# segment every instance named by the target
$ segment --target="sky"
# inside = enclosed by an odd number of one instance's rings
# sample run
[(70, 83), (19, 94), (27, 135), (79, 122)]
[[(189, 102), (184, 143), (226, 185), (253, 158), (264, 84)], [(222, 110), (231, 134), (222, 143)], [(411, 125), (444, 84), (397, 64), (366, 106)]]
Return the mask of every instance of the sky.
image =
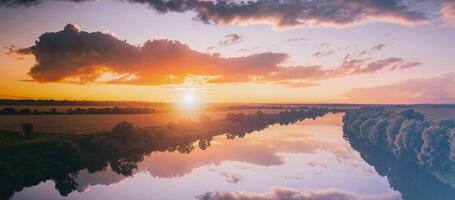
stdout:
[(195, 101), (207, 103), (448, 103), (455, 102), (455, 21), (455, 0), (257, 0), (251, 1), (225, 0), (66, 0), (0, 0), (0, 98), (22, 98), (174, 102), (191, 96)]

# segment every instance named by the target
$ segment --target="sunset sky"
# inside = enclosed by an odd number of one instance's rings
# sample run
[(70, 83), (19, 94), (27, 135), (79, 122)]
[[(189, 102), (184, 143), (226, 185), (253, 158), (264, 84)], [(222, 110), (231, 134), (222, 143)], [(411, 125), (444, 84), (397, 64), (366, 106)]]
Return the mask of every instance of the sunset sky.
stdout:
[(173, 102), (192, 94), (197, 101), (207, 103), (427, 103), (455, 103), (455, 0), (256, 0), (245, 2), (234, 0), (44, 0), (0, 0), (0, 98), (30, 98), (96, 100), (120, 100)]

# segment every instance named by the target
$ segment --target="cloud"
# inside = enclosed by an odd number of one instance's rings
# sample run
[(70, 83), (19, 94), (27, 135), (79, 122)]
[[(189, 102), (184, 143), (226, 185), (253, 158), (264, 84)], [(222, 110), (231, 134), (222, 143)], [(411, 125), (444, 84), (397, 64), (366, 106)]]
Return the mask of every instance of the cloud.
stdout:
[(220, 48), (226, 46), (237, 44), (243, 41), (243, 36), (242, 36), (238, 34), (229, 34), (225, 36), (225, 40), (219, 42), (215, 45), (208, 48), (208, 50), (211, 50), (216, 48)]
[(290, 38), (286, 41), (289, 42), (300, 42), (306, 41), (310, 40), (305, 37), (293, 37), (295, 38)]
[[(314, 81), (363, 73), (373, 73), (386, 68), (390, 70), (396, 69), (409, 68), (409, 64), (405, 63), (402, 58), (390, 58), (371, 62), (370, 59), (345, 59), (340, 66), (329, 68), (321, 66), (282, 66), (288, 57), (287, 53), (275, 53), (271, 52), (259, 53), (241, 57), (233, 57), (225, 58), (218, 54), (211, 54), (199, 52), (180, 42), (164, 39), (150, 40), (139, 46), (130, 44), (107, 33), (80, 31), (78, 27), (68, 24), (62, 31), (45, 33), (39, 37), (35, 45), (27, 48), (9, 50), (8, 54), (25, 55), (33, 55), (36, 61), (35, 65), (30, 69), (29, 74), (34, 81), (42, 83), (51, 82), (84, 83), (95, 82), (113, 84), (159, 85), (174, 84), (180, 84), (194, 80), (201, 83), (240, 83), (253, 82), (272, 83), (306, 87), (315, 85)], [(230, 35), (227, 40), (219, 44), (225, 45), (239, 41), (241, 37)]]
[(56, 82), (70, 79), (79, 83), (91, 82), (97, 80), (104, 72), (111, 72), (119, 76), (109, 81), (113, 83), (138, 84), (150, 85), (173, 84), (183, 83), (185, 79), (192, 75), (204, 76), (208, 79), (212, 76), (219, 76), (218, 81), (223, 82), (241, 82), (249, 81), (251, 75), (260, 75), (277, 69), (277, 65), (287, 59), (287, 54), (279, 53), (268, 53), (256, 54), (244, 57), (224, 58), (217, 54), (205, 54), (191, 49), (186, 45), (179, 42), (164, 39), (147, 41), (141, 46), (132, 45), (109, 34), (100, 32), (91, 33), (80, 31), (74, 26), (69, 24), (62, 31), (43, 34), (34, 46), (15, 51), (19, 54), (33, 54), (37, 62), (31, 69), (29, 73), (33, 80), (40, 82)]
[(291, 81), (277, 81), (273, 83), (275, 84), (282, 85), (287, 87), (294, 88), (304, 88), (309, 87), (318, 86), (319, 84), (313, 82), (307, 81), (295, 81), (289, 80)]
[(369, 49), (361, 51), (357, 56), (359, 57), (371, 54), (375, 52), (377, 52), (382, 50), (388, 45), (384, 43), (380, 43), (380, 44), (374, 46)]
[(430, 78), (416, 79), (412, 79), (389, 85), (380, 86), (365, 88), (359, 88), (348, 91), (344, 96), (348, 97), (351, 101), (369, 103), (375, 103), (379, 102), (384, 103), (451, 103), (455, 102), (455, 74), (451, 73), (442, 75)]
[(391, 57), (393, 58), (389, 58), (373, 62), (368, 64), (365, 68), (357, 70), (356, 72), (359, 73), (365, 73), (374, 72), (382, 69), (387, 67), (391, 67), (392, 70), (399, 69), (403, 69), (408, 68), (419, 65), (420, 64), (416, 62), (410, 63), (403, 63), (403, 59), (399, 58)]
[[(279, 28), (291, 28), (305, 26), (305, 25), (318, 26), (346, 27), (372, 21), (387, 22), (403, 24), (418, 24), (429, 21), (427, 17), (423, 12), (413, 9), (411, 5), (405, 0), (320, 0), (316, 1), (302, 0), (283, 0), (279, 1), (275, 0), (239, 1), (219, 0), (215, 1), (199, 0), (127, 0), (127, 2), (134, 3), (145, 4), (162, 14), (172, 12), (186, 12), (190, 11), (196, 14), (195, 19), (208, 24), (234, 24), (257, 23), (267, 23)], [(30, 6), (40, 4), (41, 0), (7, 0), (5, 1), (0, 1), (0, 5), (9, 6)], [(84, 2), (90, 0), (65, 0), (75, 2)]]
[(220, 176), (225, 178), (226, 182), (235, 184), (241, 182), (243, 178), (242, 177), (241, 175), (229, 172), (222, 171), (218, 171), (212, 168), (209, 170), (219, 175)]
[(397, 192), (383, 194), (373, 195), (364, 195), (346, 191), (337, 189), (312, 190), (308, 190), (302, 191), (296, 189), (284, 187), (276, 187), (265, 193), (243, 192), (211, 192), (195, 197), (199, 200), (400, 200), (401, 196)]
[(192, 11), (196, 13), (196, 18), (204, 23), (221, 24), (269, 23), (276, 27), (284, 28), (297, 27), (307, 25), (314, 25), (335, 26), (340, 27), (353, 25), (367, 21), (384, 21), (407, 24), (412, 24), (421, 23), (427, 21), (427, 18), (423, 12), (413, 10), (403, 0), (372, 0), (358, 1), (344, 0), (336, 1), (330, 0), (308, 1), (286, 0), (282, 1), (270, 0), (244, 1), (227, 1), (223, 0), (215, 1), (193, 0), (177, 0), (173, 1), (155, 0), (129, 0), (129, 2), (140, 3), (144, 3), (155, 9), (160, 13)]
[(319, 50), (312, 54), (313, 57), (321, 58), (322, 57), (329, 56), (335, 53), (335, 51), (334, 49), (330, 49), (331, 45), (330, 43), (326, 42), (319, 44), (320, 50)]
[(310, 166), (316, 168), (327, 168), (329, 167), (325, 164), (321, 162), (316, 161), (312, 161), (307, 164)]
[(390, 69), (394, 70), (399, 69), (403, 69), (412, 68), (420, 65), (423, 63), (417, 62), (406, 62), (408, 63), (403, 63), (399, 65), (395, 65)]
[(453, 0), (444, 0), (441, 5), (441, 9), (440, 12), (443, 18), (443, 19), (446, 23), (447, 24), (454, 26), (455, 26), (455, 1)]
[(105, 185), (107, 186), (112, 184), (117, 183), (125, 179), (126, 177), (122, 175), (116, 173), (111, 170), (107, 170), (94, 172), (90, 173), (87, 169), (85, 169), (78, 172), (78, 175), (76, 180), (77, 184), (77, 191), (80, 192), (84, 192), (90, 190), (91, 186), (101, 185)]
[(336, 52), (333, 50), (328, 50), (326, 51), (318, 51), (314, 53), (313, 52), (313, 57), (317, 57), (319, 58), (331, 55)]
[[(401, 69), (405, 69), (410, 67), (409, 64), (411, 62), (405, 62), (400, 58), (396, 58), (392, 57), (371, 62), (369, 62), (369, 59), (360, 59), (356, 58), (352, 59), (345, 59), (341, 65), (337, 67), (326, 69), (322, 66), (309, 66), (303, 67), (299, 66), (293, 67), (283, 67), (269, 75), (264, 77), (265, 80), (282, 80), (286, 79), (288, 81), (292, 80), (307, 81), (314, 81), (327, 79), (351, 75), (359, 74), (374, 73), (387, 68), (390, 70)], [(412, 66), (416, 66), (421, 63), (419, 63)]]

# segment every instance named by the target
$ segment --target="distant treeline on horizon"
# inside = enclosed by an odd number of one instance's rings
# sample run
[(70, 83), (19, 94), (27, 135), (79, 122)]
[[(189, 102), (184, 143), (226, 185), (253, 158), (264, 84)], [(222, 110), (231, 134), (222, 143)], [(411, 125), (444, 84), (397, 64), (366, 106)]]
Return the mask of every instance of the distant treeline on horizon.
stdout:
[[(319, 104), (315, 103), (207, 103), (206, 107), (212, 110), (225, 110), (248, 109), (300, 109), (306, 107), (346, 107), (387, 107), (404, 108), (419, 107), (440, 108), (455, 107), (455, 104), (433, 104), (429, 103), (413, 104), (366, 104), (344, 103), (323, 103)], [(0, 106), (102, 106), (135, 107), (164, 106), (170, 106), (171, 102), (159, 102), (137, 101), (102, 101), (80, 100), (65, 100), (43, 99), (0, 99)]]
[(0, 105), (3, 106), (150, 106), (163, 105), (167, 103), (152, 102), (140, 101), (99, 101), (77, 100), (64, 100), (42, 99), (0, 99)]
[(151, 108), (136, 108), (130, 107), (122, 108), (115, 106), (117, 107), (97, 108), (70, 108), (63, 111), (59, 111), (54, 108), (47, 111), (37, 110), (33, 110), (28, 108), (18, 109), (11, 107), (7, 107), (0, 110), (0, 115), (47, 115), (70, 114), (150, 114), (155, 112), (155, 110)]

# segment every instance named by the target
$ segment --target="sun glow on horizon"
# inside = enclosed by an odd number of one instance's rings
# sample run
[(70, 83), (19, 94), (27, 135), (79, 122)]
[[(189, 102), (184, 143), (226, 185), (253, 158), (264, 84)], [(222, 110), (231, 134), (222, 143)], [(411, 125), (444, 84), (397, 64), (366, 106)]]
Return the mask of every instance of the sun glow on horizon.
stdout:
[(179, 97), (178, 102), (178, 104), (181, 109), (182, 110), (186, 112), (190, 111), (192, 112), (198, 109), (200, 103), (197, 94), (192, 90), (184, 90)]
[(186, 105), (187, 106), (193, 106), (196, 102), (196, 98), (194, 93), (192, 92), (185, 92), (182, 97), (182, 103)]

